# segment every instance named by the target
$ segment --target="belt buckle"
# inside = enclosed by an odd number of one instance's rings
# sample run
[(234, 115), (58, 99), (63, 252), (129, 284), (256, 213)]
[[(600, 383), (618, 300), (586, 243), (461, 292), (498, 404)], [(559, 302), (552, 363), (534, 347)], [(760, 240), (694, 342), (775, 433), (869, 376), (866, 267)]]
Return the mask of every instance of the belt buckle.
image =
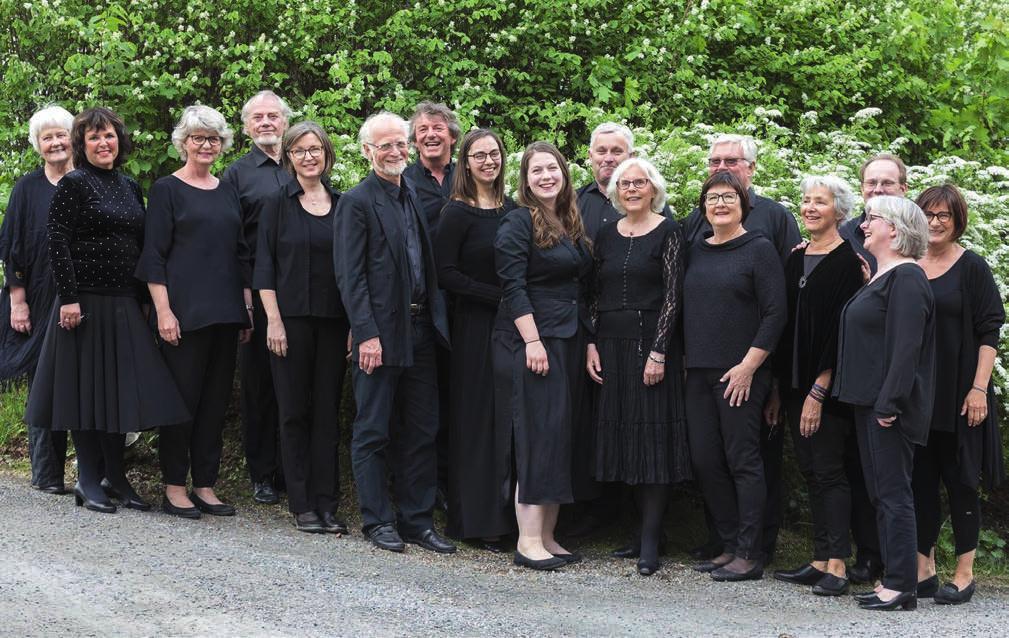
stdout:
[(409, 311), (411, 316), (417, 316), (422, 314), (426, 309), (425, 304), (411, 303), (409, 306)]

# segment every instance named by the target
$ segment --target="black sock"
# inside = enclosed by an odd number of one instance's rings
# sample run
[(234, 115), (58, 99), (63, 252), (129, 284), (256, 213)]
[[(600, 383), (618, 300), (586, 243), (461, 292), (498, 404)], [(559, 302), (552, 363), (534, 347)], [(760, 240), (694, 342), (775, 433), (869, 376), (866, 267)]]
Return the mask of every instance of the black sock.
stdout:
[(651, 564), (658, 563), (658, 548), (662, 530), (662, 523), (667, 501), (667, 485), (646, 484), (636, 486), (635, 490), (639, 509), (641, 513), (641, 538), (640, 561)]

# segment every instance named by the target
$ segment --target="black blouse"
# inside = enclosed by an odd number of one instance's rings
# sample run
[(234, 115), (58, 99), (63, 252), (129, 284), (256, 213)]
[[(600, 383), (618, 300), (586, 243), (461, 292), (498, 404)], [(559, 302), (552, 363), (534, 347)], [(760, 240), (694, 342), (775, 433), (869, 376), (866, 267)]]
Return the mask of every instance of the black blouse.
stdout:
[(496, 308), (501, 300), (502, 292), (495, 269), (494, 254), (494, 240), (504, 214), (512, 207), (509, 199), (501, 208), (487, 209), (475, 207), (460, 201), (453, 200), (446, 204), (442, 212), (435, 244), (435, 249), (440, 287), (455, 296)]
[(234, 186), (222, 180), (215, 189), (203, 189), (192, 186), (172, 175), (157, 180), (151, 188), (145, 234), (144, 250), (136, 269), (137, 277), (143, 281), (166, 285), (172, 310), (184, 333), (217, 324), (249, 325), (242, 289), (249, 288), (249, 253), (242, 234), (241, 212), (238, 195)]
[(86, 164), (64, 176), (59, 182), (49, 210), (47, 225), (50, 261), (61, 304), (77, 303), (80, 292), (133, 296), (141, 293), (133, 274), (143, 246), (145, 214), (141, 190), (135, 181), (115, 170), (105, 170)]
[(330, 189), (332, 205), (330, 212), (324, 216), (314, 216), (304, 209), (298, 198), (305, 191), (296, 179), (259, 202), (259, 230), (253, 284), (257, 290), (272, 290), (276, 292), (278, 304), (282, 317), (312, 316), (316, 317), (345, 318), (346, 314), (336, 282), (333, 253), (333, 218), (339, 195), (335, 190)]
[(529, 314), (533, 314), (540, 337), (573, 337), (578, 331), (579, 321), (587, 330), (590, 326), (587, 310), (582, 302), (584, 298), (583, 284), (592, 269), (592, 259), (587, 245), (583, 240), (575, 243), (565, 237), (549, 248), (539, 248), (534, 244), (531, 214), (528, 208), (518, 208), (505, 215), (495, 238), (495, 260), (497, 272), (502, 285), (503, 295), (496, 319), (495, 329), (515, 332), (514, 319)]
[(931, 420), (935, 375), (935, 316), (933, 295), (926, 275), (918, 265), (909, 263), (896, 266), (859, 290), (846, 305), (841, 316), (838, 343), (838, 360), (834, 378), (833, 395), (843, 402), (856, 406), (870, 407), (879, 418), (898, 416), (895, 425), (910, 442), (921, 445), (926, 443)]
[(250, 151), (231, 164), (221, 175), (220, 179), (233, 185), (237, 190), (241, 207), (244, 238), (250, 252), (250, 258), (256, 255), (256, 242), (258, 235), (258, 215), (260, 208), (256, 205), (265, 197), (272, 194), (292, 180), (291, 174), (278, 163), (268, 156), (257, 146), (253, 145)]
[(593, 325), (598, 326), (599, 313), (628, 310), (657, 312), (658, 316), (651, 351), (665, 354), (670, 336), (674, 331), (681, 312), (684, 265), (684, 242), (679, 224), (672, 219), (666, 219), (649, 232), (638, 237), (626, 237), (620, 234), (617, 221), (606, 225), (597, 233), (594, 251), (595, 264), (590, 305)]
[(57, 187), (48, 180), (42, 167), (18, 179), (11, 194), (0, 231), (0, 259), (4, 264), (5, 286), (23, 287), (28, 291), (40, 286), (52, 288), (49, 260), (47, 231), (46, 226), (51, 203)]

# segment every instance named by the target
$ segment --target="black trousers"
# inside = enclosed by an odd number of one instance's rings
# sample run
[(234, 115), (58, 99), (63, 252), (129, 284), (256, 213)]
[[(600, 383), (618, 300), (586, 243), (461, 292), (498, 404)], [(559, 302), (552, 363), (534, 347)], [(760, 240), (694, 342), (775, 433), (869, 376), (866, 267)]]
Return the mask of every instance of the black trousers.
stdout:
[(223, 443), (222, 435), (225, 415), (232, 393), (237, 345), (238, 327), (234, 325), (213, 325), (183, 334), (178, 346), (162, 343), (161, 349), (168, 368), (174, 379), (184, 402), (193, 419), (189, 423), (159, 428), (159, 454), (164, 484), (185, 486), (191, 469), (193, 488), (213, 487), (218, 479)]
[(41, 488), (64, 485), (64, 480), (67, 445), (67, 431), (54, 431), (47, 428), (27, 427), (28, 448), (31, 467), (31, 485)]
[[(355, 361), (352, 365), (352, 376), (357, 412), (353, 427), (351, 457), (365, 532), (380, 524), (397, 522), (402, 534), (417, 534), (433, 527), (432, 513), (435, 500), (437, 476), (437, 458), (436, 439), (439, 427), (439, 402), (434, 328), (427, 317), (415, 317), (412, 321), (414, 365), (407, 367), (381, 365), (370, 375), (364, 373)], [(387, 471), (392, 473), (398, 513), (394, 512), (388, 492)]]
[(771, 384), (771, 372), (761, 369), (754, 374), (749, 400), (739, 407), (731, 407), (723, 395), (727, 384), (719, 380), (725, 369), (688, 369), (685, 392), (689, 443), (694, 471), (706, 504), (727, 552), (742, 558), (756, 560), (762, 557), (761, 537), (766, 497), (766, 489), (763, 464), (760, 453), (760, 438), (763, 405)]
[(804, 397), (795, 397), (788, 400), (786, 406), (797, 463), (806, 483), (813, 526), (814, 560), (825, 561), (834, 558), (848, 558), (851, 554), (849, 531), (851, 504), (851, 493), (845, 469), (845, 442), (852, 433), (853, 423), (848, 419), (826, 411), (822, 411), (819, 429), (811, 437), (802, 437), (799, 427)]
[(852, 428), (845, 442), (845, 469), (851, 493), (851, 534), (857, 550), (857, 562), (863, 564), (871, 560), (881, 565), (882, 559), (876, 513), (868, 492), (862, 465), (856, 428)]
[(855, 425), (867, 490), (871, 501), (876, 510), (880, 544), (885, 571), (882, 583), (885, 588), (902, 592), (913, 591), (917, 585), (917, 548), (914, 498), (911, 487), (914, 446), (903, 434), (900, 428), (900, 416), (891, 427), (881, 427), (872, 409), (857, 407), (855, 411)]
[(346, 343), (349, 326), (345, 319), (310, 317), (288, 317), (283, 320), (288, 343), (287, 357), (271, 356), (272, 373), (280, 417), (282, 458), (290, 511), (294, 513), (317, 512), (337, 512), (340, 500), (338, 456), (340, 407), (343, 379), (346, 368)]
[(778, 534), (782, 523), (783, 511), (782, 476), (785, 428), (768, 424), (761, 418), (760, 453), (763, 464), (766, 490), (766, 498), (762, 529), (762, 549), (765, 556), (769, 556), (775, 552)]
[(978, 490), (962, 483), (960, 468), (957, 459), (958, 446), (956, 432), (931, 431), (927, 446), (915, 446), (912, 483), (917, 521), (917, 543), (919, 554), (928, 555), (937, 542), (943, 520), (939, 492), (940, 479), (946, 487), (957, 557), (977, 548), (980, 529), (980, 501)]
[(244, 443), (247, 466), (252, 483), (272, 483), (281, 465), (279, 442), (279, 415), (270, 363), (271, 355), (266, 344), (266, 330), (267, 320), (258, 295), (254, 295), (253, 304), (254, 331), (249, 342), (240, 346), (239, 364), (241, 379), (240, 393)]

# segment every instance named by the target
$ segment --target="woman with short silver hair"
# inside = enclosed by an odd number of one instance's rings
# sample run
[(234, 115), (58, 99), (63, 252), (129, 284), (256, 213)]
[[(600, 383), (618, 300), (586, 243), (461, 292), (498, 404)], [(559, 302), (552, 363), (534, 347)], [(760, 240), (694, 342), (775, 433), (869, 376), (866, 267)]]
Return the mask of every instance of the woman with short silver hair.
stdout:
[[(136, 277), (147, 284), (153, 301), (162, 354), (193, 419), (183, 426), (160, 430), (159, 453), (166, 494), (161, 507), (166, 513), (187, 518), (199, 518), (202, 513), (221, 516), (232, 516), (236, 509), (221, 502), (214, 491), (221, 459), (224, 415), (230, 400), (238, 341), (248, 341), (251, 323), (251, 297), (248, 249), (242, 235), (241, 209), (236, 188), (211, 174), (213, 163), (230, 146), (233, 135), (222, 114), (208, 106), (187, 106), (173, 132), (172, 142), (185, 164), (174, 173), (155, 182), (150, 191), (143, 252), (136, 269)], [(190, 472), (194, 489), (187, 495), (186, 486)]]
[(877, 259), (878, 270), (871, 280), (849, 300), (841, 314), (837, 362), (832, 396), (852, 406), (862, 465), (869, 497), (876, 510), (885, 573), (880, 585), (873, 591), (855, 595), (862, 608), (881, 610), (917, 608), (917, 566), (915, 509), (911, 482), (915, 446), (926, 444), (930, 427), (935, 381), (935, 304), (928, 278), (916, 261), (924, 256), (930, 235), (924, 213), (913, 201), (902, 197), (878, 196), (866, 202), (866, 217), (861, 226), (865, 236), (864, 248)]
[[(56, 293), (49, 262), (46, 225), (49, 208), (59, 182), (73, 167), (70, 136), (74, 116), (58, 105), (50, 105), (36, 112), (29, 120), (29, 142), (43, 160), (43, 166), (20, 178), (13, 187), (0, 232), (0, 259), (4, 264), (5, 283), (0, 295), (0, 316), (10, 320), (0, 322), (0, 382), (5, 386), (26, 380), (30, 383), (36, 367)], [(28, 439), (32, 487), (51, 494), (65, 494), (64, 473), (67, 433), (29, 426)]]

